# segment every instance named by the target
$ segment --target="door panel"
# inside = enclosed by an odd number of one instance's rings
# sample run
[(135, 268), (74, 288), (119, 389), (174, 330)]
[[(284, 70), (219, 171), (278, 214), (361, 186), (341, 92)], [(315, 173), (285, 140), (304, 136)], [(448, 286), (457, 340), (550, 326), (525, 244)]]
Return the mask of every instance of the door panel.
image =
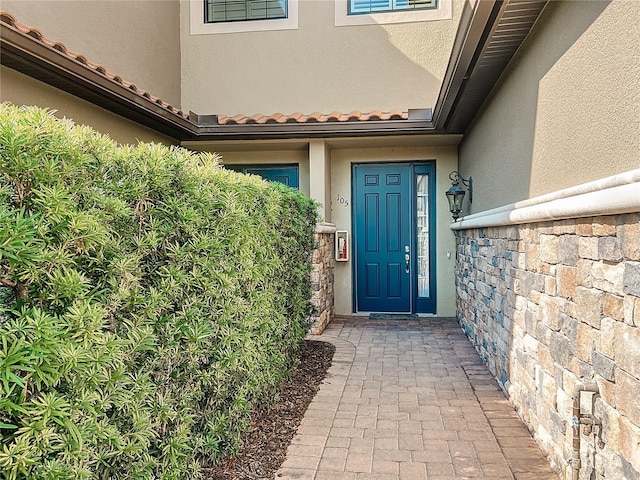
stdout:
[(365, 206), (366, 242), (366, 251), (376, 253), (379, 249), (379, 224), (378, 220), (379, 216), (379, 210), (378, 206), (379, 200), (377, 194), (369, 194), (365, 196)]
[(387, 206), (387, 229), (386, 231), (388, 252), (401, 252), (400, 240), (401, 230), (402, 201), (399, 194), (389, 194), (386, 196)]
[(402, 284), (402, 280), (401, 263), (387, 263), (387, 289), (388, 287), (387, 296), (390, 298), (400, 298), (402, 295), (400, 288)]
[(364, 165), (355, 167), (355, 237), (357, 257), (356, 264), (357, 311), (406, 312), (411, 311), (410, 272), (406, 271), (404, 263), (404, 245), (410, 245), (410, 222), (407, 218), (411, 202), (410, 189), (411, 170), (409, 166), (394, 166), (392, 170), (385, 166)]
[(380, 299), (380, 279), (379, 264), (375, 263), (368, 263), (365, 265), (366, 273), (366, 281), (365, 285), (366, 293), (366, 298), (373, 299)]

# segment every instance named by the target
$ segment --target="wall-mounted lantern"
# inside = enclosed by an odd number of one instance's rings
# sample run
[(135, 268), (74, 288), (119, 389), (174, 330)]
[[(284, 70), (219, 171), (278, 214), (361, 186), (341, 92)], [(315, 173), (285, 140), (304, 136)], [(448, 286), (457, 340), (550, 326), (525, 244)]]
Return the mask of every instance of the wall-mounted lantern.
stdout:
[(460, 186), (460, 183), (468, 187), (470, 203), (472, 203), (473, 195), (473, 181), (471, 176), (468, 180), (463, 178), (456, 170), (450, 173), (449, 177), (452, 182), (452, 185), (446, 193), (449, 205), (449, 209), (452, 215), (453, 220), (455, 221), (459, 218), (465, 194), (466, 193), (464, 188)]

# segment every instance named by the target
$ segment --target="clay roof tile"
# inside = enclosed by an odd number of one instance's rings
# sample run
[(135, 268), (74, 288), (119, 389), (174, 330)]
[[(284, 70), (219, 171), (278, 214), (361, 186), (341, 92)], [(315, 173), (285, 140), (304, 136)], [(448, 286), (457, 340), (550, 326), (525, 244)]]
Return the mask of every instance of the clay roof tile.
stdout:
[(308, 115), (306, 119), (306, 123), (317, 123), (322, 115), (322, 113), (318, 112), (314, 112), (309, 115)]
[(265, 123), (271, 124), (276, 123), (283, 123), (283, 119), (284, 115), (281, 113), (275, 113), (266, 117), (265, 118)]
[(363, 120), (364, 115), (359, 111), (353, 111), (346, 115), (347, 118), (346, 121), (358, 121)]
[(375, 121), (377, 121), (382, 120), (383, 116), (383, 112), (379, 110), (374, 110), (368, 114), (368, 120)]
[(237, 124), (247, 124), (249, 123), (254, 124), (263, 121), (264, 117), (265, 116), (259, 114), (250, 117), (243, 115), (236, 115), (234, 118)]
[(15, 17), (13, 15), (8, 12), (4, 11), (0, 11), (0, 21), (15, 27), (16, 21)]
[(327, 115), (323, 115), (322, 119), (320, 121), (326, 122), (331, 121), (340, 121), (341, 112), (336, 112), (334, 111)]
[(38, 40), (43, 41), (44, 36), (43, 35), (40, 31), (34, 28), (30, 28), (26, 33), (30, 36), (37, 39)]
[(241, 123), (244, 124), (261, 124), (266, 122), (267, 121), (267, 117), (261, 114), (257, 114), (250, 117), (245, 117), (243, 122)]
[[(270, 115), (256, 114), (249, 116), (242, 114), (237, 114), (231, 117), (224, 115), (217, 115), (218, 125), (253, 125), (276, 124), (326, 123), (333, 122), (335, 123), (398, 120), (404, 120), (408, 119), (408, 112), (401, 110), (395, 110), (391, 112), (383, 112), (378, 110), (367, 113), (363, 113), (359, 111), (353, 111), (347, 114), (337, 112), (333, 112), (329, 114), (323, 114), (319, 112), (314, 112), (308, 115), (298, 112), (287, 115), (280, 113), (274, 113)], [(143, 95), (151, 99), (155, 98), (144, 92)], [(172, 108), (169, 104), (166, 108)]]
[(51, 47), (64, 54), (68, 53), (67, 52), (67, 49), (65, 45), (59, 42), (55, 42)]
[(305, 117), (301, 112), (296, 112), (286, 117), (285, 123), (305, 123), (306, 118), (302, 118)]
[(400, 110), (399, 108), (388, 113), (388, 118), (389, 120), (393, 120), (408, 119), (408, 112)]
[(232, 117), (224, 117), (226, 120), (225, 124), (242, 124), (246, 123), (247, 119), (246, 116), (242, 115), (236, 115)]

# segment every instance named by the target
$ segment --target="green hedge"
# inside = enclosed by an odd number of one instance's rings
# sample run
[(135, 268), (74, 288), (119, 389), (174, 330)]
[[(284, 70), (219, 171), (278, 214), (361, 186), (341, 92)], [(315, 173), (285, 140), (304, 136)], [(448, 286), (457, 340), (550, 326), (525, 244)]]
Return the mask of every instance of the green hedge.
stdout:
[(0, 112), (0, 470), (8, 478), (80, 479), (85, 478), (200, 478), (200, 467), (237, 451), (240, 433), (247, 427), (253, 403), (273, 400), (277, 387), (290, 368), (308, 328), (310, 288), (309, 273), (316, 215), (314, 202), (287, 187), (222, 169), (214, 156), (153, 144), (120, 146), (90, 129), (58, 119), (46, 110), (2, 104)]

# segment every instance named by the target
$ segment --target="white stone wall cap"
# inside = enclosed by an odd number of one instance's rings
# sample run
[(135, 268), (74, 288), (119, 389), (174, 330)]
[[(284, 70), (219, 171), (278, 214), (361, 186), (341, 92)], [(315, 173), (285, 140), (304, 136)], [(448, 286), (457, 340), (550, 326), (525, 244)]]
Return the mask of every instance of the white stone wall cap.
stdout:
[(327, 222), (321, 222), (316, 225), (315, 233), (320, 233), (329, 234), (333, 234), (335, 233), (337, 229), (335, 224)]
[(466, 216), (451, 224), (453, 230), (509, 225), (605, 215), (640, 212), (640, 168), (631, 171), (561, 190), (508, 205)]

